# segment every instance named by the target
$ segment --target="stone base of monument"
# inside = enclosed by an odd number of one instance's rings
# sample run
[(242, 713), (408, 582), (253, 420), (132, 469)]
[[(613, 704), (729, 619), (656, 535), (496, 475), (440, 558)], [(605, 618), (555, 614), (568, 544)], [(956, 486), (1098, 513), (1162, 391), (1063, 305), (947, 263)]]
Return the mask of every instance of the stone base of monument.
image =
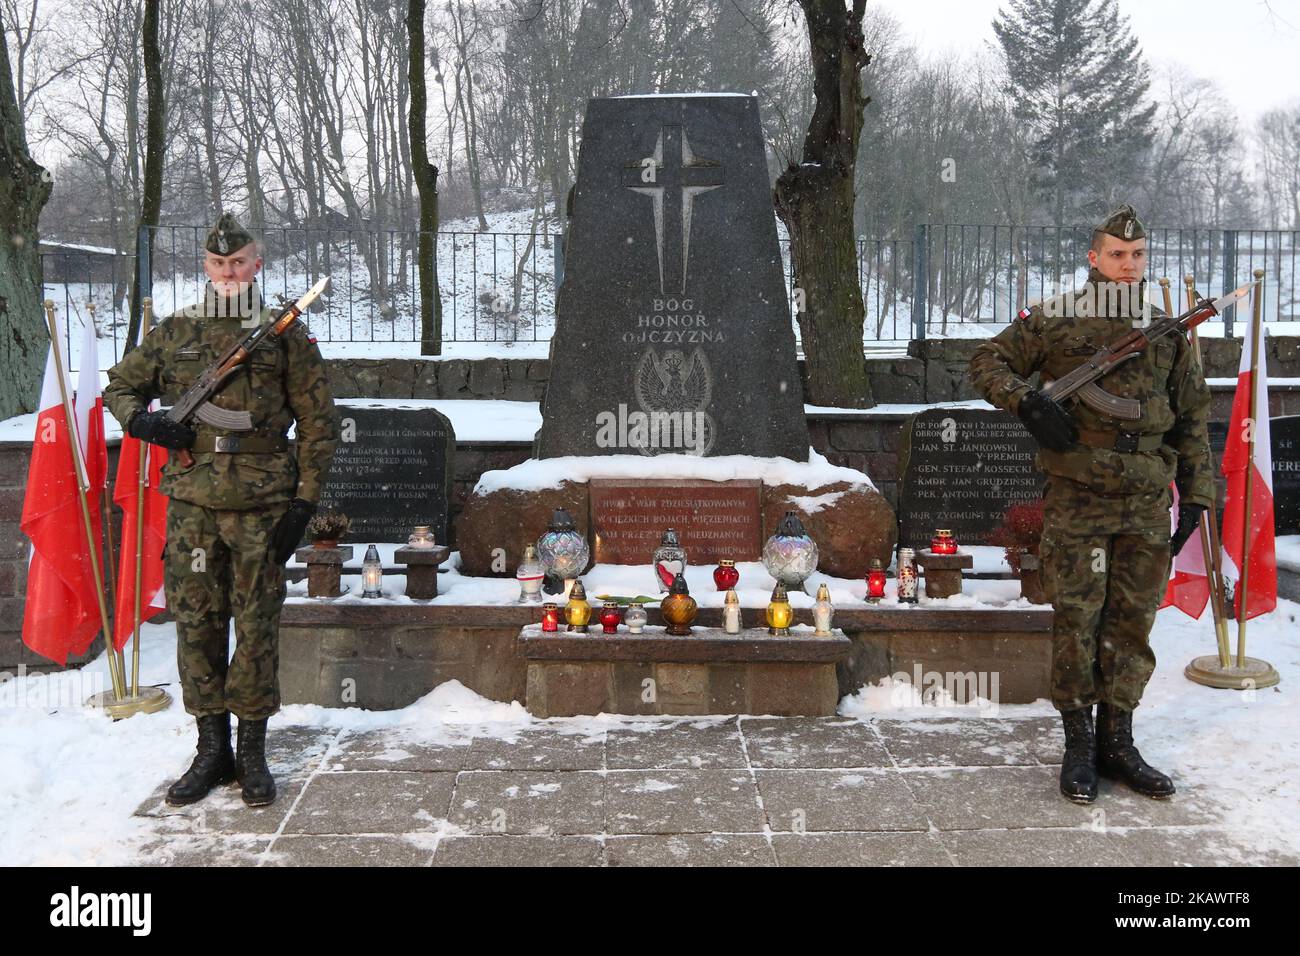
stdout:
[(947, 598), (961, 593), (963, 571), (973, 569), (973, 556), (965, 553), (949, 554), (937, 554), (927, 549), (916, 554), (916, 563), (924, 573), (925, 593), (928, 598)]
[(836, 665), (850, 654), (850, 642), (840, 630), (825, 638), (797, 631), (788, 637), (773, 637), (764, 629), (750, 628), (731, 635), (716, 627), (695, 627), (691, 636), (670, 636), (663, 627), (648, 626), (642, 633), (572, 635), (543, 633), (538, 625), (522, 628), (517, 643), (519, 655), (527, 661), (527, 710), (539, 718), (613, 713), (646, 715), (767, 714), (779, 716), (833, 716), (839, 699)]
[[(508, 702), (529, 700), (529, 659), (522, 656), (518, 642), (521, 628), (539, 623), (539, 605), (459, 605), (290, 599), (281, 613), (280, 678), (282, 702), (390, 710), (407, 706), (452, 678), (486, 698)], [(708, 692), (719, 713), (770, 713), (770, 704), (761, 696), (778, 686), (778, 671), (789, 685), (824, 699), (827, 666), (837, 677), (835, 695), (842, 697), (887, 678), (919, 683), (932, 675), (955, 688), (954, 698), (967, 699), (973, 694), (1002, 703), (1028, 703), (1049, 696), (1052, 609), (903, 607), (887, 605), (838, 608), (834, 623), (849, 643), (844, 658), (836, 661), (722, 660), (709, 664)], [(738, 680), (740, 671), (760, 664), (768, 666), (767, 683), (748, 681), (748, 700), (735, 693), (727, 704), (721, 694), (723, 674)], [(722, 625), (721, 608), (701, 607), (691, 641), (696, 649), (708, 648), (697, 636)], [(672, 679), (702, 661), (661, 661), (666, 665), (655, 686), (673, 688)], [(743, 608), (743, 626), (766, 636), (762, 608)], [(811, 625), (809, 609), (797, 608), (796, 624)], [(569, 638), (589, 642), (610, 640), (603, 634)], [(650, 608), (650, 626), (663, 625), (656, 608)], [(632, 636), (622, 629), (617, 640)], [(536, 659), (547, 664), (569, 662)]]

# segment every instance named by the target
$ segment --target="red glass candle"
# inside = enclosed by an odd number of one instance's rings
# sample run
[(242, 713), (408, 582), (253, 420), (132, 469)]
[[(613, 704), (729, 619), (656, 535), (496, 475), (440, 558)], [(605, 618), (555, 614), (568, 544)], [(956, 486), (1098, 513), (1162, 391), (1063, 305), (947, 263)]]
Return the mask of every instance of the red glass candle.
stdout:
[(934, 554), (956, 554), (958, 551), (957, 543), (950, 530), (936, 530), (935, 534), (932, 538), (930, 551)]
[(886, 572), (878, 559), (873, 559), (867, 576), (867, 600), (872, 603), (877, 602), (884, 597), (886, 582)]
[(618, 603), (605, 603), (602, 608), (599, 619), (602, 625), (603, 632), (607, 634), (616, 634), (618, 625), (622, 620), (622, 613)]
[(558, 632), (559, 617), (558, 606), (553, 603), (545, 603), (542, 609), (542, 628), (543, 632)]
[(730, 559), (722, 559), (713, 573), (713, 578), (718, 591), (723, 592), (734, 588), (739, 580), (739, 573), (735, 566), (735, 561)]

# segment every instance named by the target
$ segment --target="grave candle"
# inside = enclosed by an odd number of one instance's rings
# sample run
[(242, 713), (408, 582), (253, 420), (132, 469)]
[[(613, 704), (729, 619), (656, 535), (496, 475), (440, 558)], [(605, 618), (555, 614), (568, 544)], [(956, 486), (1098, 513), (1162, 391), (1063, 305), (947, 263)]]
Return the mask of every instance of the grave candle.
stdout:
[(559, 619), (558, 605), (553, 603), (544, 603), (542, 609), (542, 628), (543, 632), (557, 632)]
[(565, 607), (565, 618), (568, 625), (567, 630), (571, 632), (586, 633), (592, 610), (586, 599), (585, 588), (580, 580), (575, 580), (570, 591), (569, 600)]
[(614, 602), (607, 602), (603, 604), (601, 613), (599, 618), (602, 625), (603, 632), (607, 634), (613, 634), (617, 633), (617, 628), (622, 619), (622, 615), (618, 604)]
[(956, 554), (958, 551), (957, 543), (950, 530), (942, 529), (944, 530), (936, 530), (931, 541), (931, 552), (935, 554)]
[(729, 634), (736, 634), (740, 632), (742, 624), (741, 611), (738, 600), (738, 596), (734, 590), (727, 590), (723, 614), (724, 631)]
[(884, 598), (886, 582), (886, 573), (879, 559), (872, 559), (867, 577), (867, 601), (871, 603), (877, 603)]
[(793, 610), (788, 600), (788, 596), (785, 585), (778, 581), (772, 593), (766, 612), (769, 634), (775, 636), (790, 636), (789, 627), (793, 619)]
[(363, 560), (362, 572), (363, 588), (363, 598), (378, 598), (382, 596), (382, 564), (376, 546), (371, 543)]
[(830, 629), (833, 616), (833, 607), (830, 600), (827, 584), (823, 583), (819, 585), (813, 610), (815, 629), (814, 636), (826, 637), (831, 635)]
[(727, 591), (734, 588), (739, 581), (739, 573), (735, 566), (735, 561), (731, 559), (721, 559), (718, 566), (712, 574), (718, 591)]

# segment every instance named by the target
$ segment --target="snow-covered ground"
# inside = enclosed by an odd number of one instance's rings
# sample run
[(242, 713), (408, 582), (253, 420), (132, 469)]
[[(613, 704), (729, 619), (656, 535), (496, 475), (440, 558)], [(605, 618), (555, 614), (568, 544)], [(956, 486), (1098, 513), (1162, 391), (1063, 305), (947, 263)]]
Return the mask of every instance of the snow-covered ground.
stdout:
[[(82, 700), (108, 686), (106, 657), (101, 656), (81, 670), (47, 675), (8, 676), (0, 685), (0, 865), (130, 864), (144, 841), (158, 838), (150, 819), (131, 815), (162, 781), (182, 771), (193, 752), (193, 723), (176, 701), (166, 712), (115, 722), (82, 706)], [(1135, 720), (1136, 737), (1153, 763), (1232, 808), (1223, 822), (1246, 842), (1291, 853), (1300, 852), (1300, 733), (1300, 706), (1293, 691), (1300, 679), (1300, 605), (1283, 600), (1276, 611), (1250, 623), (1250, 651), (1274, 664), (1283, 677), (1278, 688), (1244, 693), (1210, 689), (1185, 680), (1181, 669), (1193, 656), (1213, 652), (1213, 638), (1208, 619), (1195, 623), (1172, 608), (1161, 612), (1151, 639), (1160, 663)], [(475, 735), (508, 739), (524, 727), (561, 733), (592, 733), (615, 727), (651, 731), (656, 720), (608, 715), (547, 721), (530, 717), (519, 704), (485, 700), (453, 680), (403, 710), (379, 712), (297, 705), (285, 707), (272, 721), (271, 735), (289, 725), (361, 729), (402, 728), (404, 741), (439, 743), (473, 725)], [(920, 704), (912, 687), (887, 680), (842, 699), (839, 710), (844, 717), (983, 720), (991, 712), (974, 706), (946, 707)], [(144, 626), (142, 683), (162, 686), (179, 699), (172, 626)], [(649, 568), (622, 569), (631, 577), (597, 571), (588, 576), (595, 590), (639, 591), (649, 583)], [(1032, 705), (1001, 705), (995, 712), (999, 719), (1053, 715), (1049, 704), (1042, 700)], [(505, 594), (515, 590), (514, 582), (496, 581)], [(742, 581), (760, 571), (742, 566)], [(1009, 582), (967, 582), (981, 588)]]

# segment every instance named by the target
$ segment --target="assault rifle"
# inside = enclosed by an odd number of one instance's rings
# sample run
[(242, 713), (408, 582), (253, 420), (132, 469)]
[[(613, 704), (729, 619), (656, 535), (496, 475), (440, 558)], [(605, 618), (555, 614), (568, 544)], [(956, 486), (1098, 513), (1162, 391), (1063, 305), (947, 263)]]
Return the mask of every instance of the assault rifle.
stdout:
[(1183, 334), (1248, 295), (1253, 283), (1249, 282), (1216, 300), (1200, 299), (1195, 306), (1178, 316), (1165, 317), (1133, 331), (1115, 343), (1101, 348), (1089, 359), (1068, 373), (1043, 386), (1040, 391), (1058, 402), (1077, 393), (1079, 399), (1094, 410), (1117, 419), (1133, 421), (1142, 418), (1142, 406), (1140, 400), (1113, 395), (1094, 383), (1119, 365), (1137, 356), (1157, 339), (1175, 332)]
[[(266, 341), (282, 335), (324, 291), (330, 281), (327, 275), (294, 303), (277, 312), (269, 323), (255, 328), (206, 369), (167, 412), (167, 417), (175, 422), (187, 424), (194, 419), (217, 428), (232, 431), (245, 431), (252, 428), (252, 418), (247, 410), (222, 409), (209, 401), (249, 359), (252, 353)], [(193, 465), (193, 457), (187, 449), (176, 451), (176, 456), (184, 468)]]

